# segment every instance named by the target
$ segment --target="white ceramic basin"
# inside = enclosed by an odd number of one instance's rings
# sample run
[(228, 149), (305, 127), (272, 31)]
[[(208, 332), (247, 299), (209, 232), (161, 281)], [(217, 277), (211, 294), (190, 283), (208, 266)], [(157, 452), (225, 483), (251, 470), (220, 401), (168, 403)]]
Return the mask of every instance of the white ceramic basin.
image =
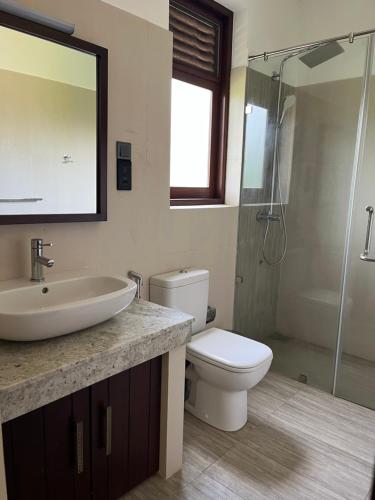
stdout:
[(0, 292), (0, 338), (7, 340), (20, 341), (26, 341), (39, 340), (59, 336), (86, 328), (109, 319), (130, 305), (136, 295), (136, 284), (127, 278), (107, 276), (86, 276), (35, 284), (25, 281), (9, 289), (2, 286)]

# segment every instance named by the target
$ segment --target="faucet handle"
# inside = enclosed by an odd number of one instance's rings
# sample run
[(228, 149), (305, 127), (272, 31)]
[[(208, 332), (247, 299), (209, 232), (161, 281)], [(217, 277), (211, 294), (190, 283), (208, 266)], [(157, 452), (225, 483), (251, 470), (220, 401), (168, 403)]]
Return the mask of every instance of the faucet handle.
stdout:
[(41, 246), (46, 247), (44, 246), (52, 247), (53, 245), (53, 243), (51, 242), (47, 243), (42, 243)]
[(39, 238), (33, 238), (31, 241), (31, 246), (33, 250), (41, 249), (41, 247), (48, 246), (50, 247), (54, 245), (53, 244), (52, 242), (46, 243), (43, 242), (43, 239)]

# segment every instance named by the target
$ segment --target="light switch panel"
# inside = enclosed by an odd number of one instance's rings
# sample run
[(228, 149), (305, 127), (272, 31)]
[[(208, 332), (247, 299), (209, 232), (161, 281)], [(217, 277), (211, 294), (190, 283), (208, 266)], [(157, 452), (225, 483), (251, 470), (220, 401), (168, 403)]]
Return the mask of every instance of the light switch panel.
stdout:
[(117, 142), (116, 145), (117, 167), (117, 190), (132, 190), (132, 172), (131, 149), (131, 144), (123, 142)]

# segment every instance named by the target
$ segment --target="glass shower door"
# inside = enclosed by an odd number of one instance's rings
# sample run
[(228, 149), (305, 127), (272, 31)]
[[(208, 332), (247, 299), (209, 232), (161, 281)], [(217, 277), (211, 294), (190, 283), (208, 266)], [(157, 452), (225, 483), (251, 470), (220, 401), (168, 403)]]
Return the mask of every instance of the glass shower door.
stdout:
[[(368, 407), (375, 409), (375, 241), (371, 242), (371, 238), (367, 238), (367, 234), (371, 236), (372, 210), (375, 206), (375, 80), (373, 60), (369, 60), (368, 69), (368, 100), (364, 109), (365, 114), (363, 127), (362, 142), (359, 149), (359, 167), (355, 191), (346, 274), (344, 281), (342, 312), (342, 322), (338, 345), (338, 362), (336, 376), (335, 391), (336, 395)], [(371, 59), (373, 59), (373, 41), (369, 48)], [(369, 250), (365, 252), (366, 240), (368, 244)]]
[[(350, 43), (346, 41), (340, 42), (341, 50), (337, 56), (312, 67), (304, 63), (299, 54), (284, 59), (285, 55), (251, 63), (248, 72), (245, 124), (245, 145), (238, 239), (237, 280), (234, 316), (234, 331), (260, 341), (270, 346), (274, 354), (273, 369), (295, 379), (301, 380), (329, 392), (333, 391), (339, 318), (343, 310), (340, 306), (346, 235), (357, 133), (367, 46), (367, 39), (362, 38)], [(269, 265), (263, 251), (266, 223), (256, 215), (260, 212), (269, 213), (271, 203), (273, 213), (280, 214), (280, 198), (284, 205), (288, 240), (285, 258), (279, 265)], [(277, 220), (269, 225), (266, 247), (268, 260), (277, 262), (283, 243), (282, 227)], [(280, 124), (278, 151), (281, 196), (280, 197), (273, 161), (276, 123)], [(283, 66), (280, 114), (277, 110), (280, 70)]]

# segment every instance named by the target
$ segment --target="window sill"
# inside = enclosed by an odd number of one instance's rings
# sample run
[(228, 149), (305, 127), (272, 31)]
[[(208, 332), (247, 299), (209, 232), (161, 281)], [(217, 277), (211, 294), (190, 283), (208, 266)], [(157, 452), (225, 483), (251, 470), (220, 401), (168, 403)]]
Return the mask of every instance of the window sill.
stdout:
[(209, 209), (236, 208), (231, 205), (225, 204), (216, 204), (208, 205), (210, 204), (206, 204), (202, 205), (171, 205), (170, 208), (172, 210), (178, 210), (205, 209)]
[(222, 205), (224, 204), (224, 200), (220, 198), (196, 198), (182, 197), (182, 196), (179, 198), (171, 198), (170, 201), (170, 205), (173, 206), (193, 206), (200, 205), (198, 206), (213, 205)]

